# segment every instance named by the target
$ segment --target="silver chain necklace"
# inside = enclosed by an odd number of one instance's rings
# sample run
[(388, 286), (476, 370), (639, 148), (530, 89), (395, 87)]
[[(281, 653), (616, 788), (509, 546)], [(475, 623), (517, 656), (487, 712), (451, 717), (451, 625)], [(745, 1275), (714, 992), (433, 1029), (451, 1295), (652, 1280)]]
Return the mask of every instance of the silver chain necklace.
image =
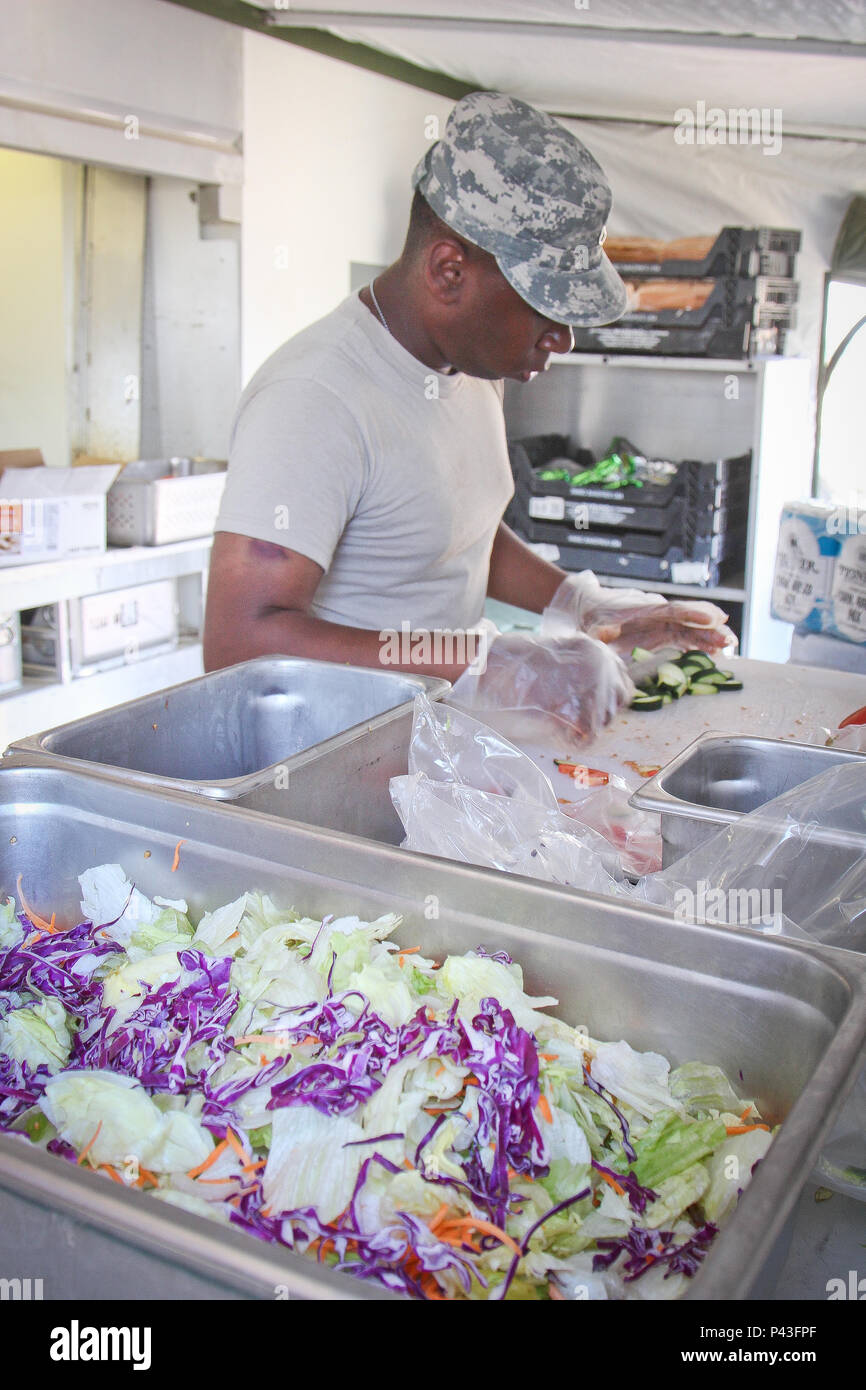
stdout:
[(369, 288), (372, 299), (377, 312), (380, 319), (387, 332), (392, 336), (389, 326), (376, 296), (374, 288), (374, 282), (370, 282)]

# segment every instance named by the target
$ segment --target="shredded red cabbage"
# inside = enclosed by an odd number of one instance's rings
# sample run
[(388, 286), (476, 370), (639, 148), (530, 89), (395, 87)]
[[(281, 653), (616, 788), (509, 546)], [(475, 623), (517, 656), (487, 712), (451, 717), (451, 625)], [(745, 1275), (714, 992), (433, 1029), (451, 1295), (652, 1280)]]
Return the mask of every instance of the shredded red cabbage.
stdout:
[(668, 1264), (664, 1279), (676, 1272), (691, 1277), (695, 1274), (718, 1230), (713, 1223), (708, 1222), (688, 1240), (677, 1246), (672, 1243), (675, 1239), (674, 1233), (667, 1231), (652, 1231), (634, 1225), (625, 1237), (597, 1239), (596, 1243), (601, 1253), (593, 1255), (593, 1271), (597, 1272), (608, 1268), (624, 1253), (627, 1257), (623, 1265), (622, 1282), (633, 1282), (657, 1264)]
[[(105, 1068), (136, 1078), (151, 1090), (182, 1094), (201, 1084), (222, 1065), (232, 1042), (226, 1031), (240, 998), (230, 985), (231, 957), (213, 960), (197, 949), (180, 950), (177, 960), (190, 978), (173, 979), (150, 991), (123, 1024), (111, 1031), (115, 1010), (107, 1010), (97, 1030), (75, 1036), (71, 1064), (76, 1068)], [(188, 1073), (187, 1060), (190, 1049), (201, 1042), (207, 1045), (207, 1064), (195, 1074)]]
[(658, 1194), (650, 1188), (641, 1186), (632, 1172), (622, 1174), (592, 1158), (591, 1166), (597, 1171), (605, 1174), (612, 1178), (626, 1193), (632, 1210), (638, 1213), (644, 1213), (647, 1203), (657, 1199)]

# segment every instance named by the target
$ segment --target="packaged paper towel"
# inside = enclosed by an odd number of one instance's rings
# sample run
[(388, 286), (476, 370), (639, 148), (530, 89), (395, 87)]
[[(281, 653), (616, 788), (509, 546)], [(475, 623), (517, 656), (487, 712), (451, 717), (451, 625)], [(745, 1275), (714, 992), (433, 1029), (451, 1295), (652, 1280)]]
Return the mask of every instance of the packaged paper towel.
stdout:
[(866, 643), (866, 511), (860, 514), (863, 524), (863, 533), (857, 528), (842, 538), (838, 553), (835, 559), (829, 611), (826, 616), (825, 631), (834, 636), (858, 643)]
[(834, 564), (842, 543), (838, 530), (839, 507), (811, 500), (786, 502), (782, 511), (771, 604), (772, 616), (815, 632), (828, 631), (834, 575)]

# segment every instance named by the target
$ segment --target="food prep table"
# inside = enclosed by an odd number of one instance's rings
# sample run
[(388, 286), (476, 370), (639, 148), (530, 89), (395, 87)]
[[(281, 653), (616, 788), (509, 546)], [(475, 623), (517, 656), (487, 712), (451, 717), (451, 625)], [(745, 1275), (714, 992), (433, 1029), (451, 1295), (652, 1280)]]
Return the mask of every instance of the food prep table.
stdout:
[(646, 779), (636, 767), (663, 767), (699, 736), (708, 732), (748, 735), (810, 743), (824, 743), (843, 718), (866, 703), (866, 675), (785, 665), (733, 657), (719, 658), (719, 664), (732, 671), (743, 684), (742, 692), (722, 692), (712, 698), (688, 695), (656, 711), (623, 711), (589, 743), (555, 749), (527, 746), (527, 750), (547, 773), (554, 772), (553, 757), (568, 757), (622, 777), (633, 791)]

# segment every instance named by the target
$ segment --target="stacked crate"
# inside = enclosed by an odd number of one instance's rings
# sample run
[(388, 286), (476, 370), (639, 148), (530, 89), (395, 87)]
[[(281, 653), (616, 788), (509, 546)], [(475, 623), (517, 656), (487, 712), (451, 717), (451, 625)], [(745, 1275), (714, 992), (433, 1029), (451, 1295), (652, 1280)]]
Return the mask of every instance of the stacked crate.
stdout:
[(733, 460), (675, 463), (634, 458), (634, 476), (621, 482), (580, 482), (573, 479), (594, 465), (595, 459), (587, 450), (570, 450), (566, 436), (551, 434), (511, 441), (509, 447), (516, 490), (505, 518), (522, 538), (535, 545), (556, 547), (556, 563), (568, 570), (590, 569), (600, 575), (689, 584), (715, 585), (734, 570), (744, 567), (751, 455)]
[(799, 288), (796, 276), (796, 259), (802, 235), (794, 229), (725, 227), (717, 237), (695, 237), (666, 242), (637, 238), (608, 238), (604, 249), (629, 288), (629, 301), (625, 314), (612, 325), (574, 329), (575, 351), (609, 353), (736, 358), (783, 353), (787, 331), (795, 326)]

